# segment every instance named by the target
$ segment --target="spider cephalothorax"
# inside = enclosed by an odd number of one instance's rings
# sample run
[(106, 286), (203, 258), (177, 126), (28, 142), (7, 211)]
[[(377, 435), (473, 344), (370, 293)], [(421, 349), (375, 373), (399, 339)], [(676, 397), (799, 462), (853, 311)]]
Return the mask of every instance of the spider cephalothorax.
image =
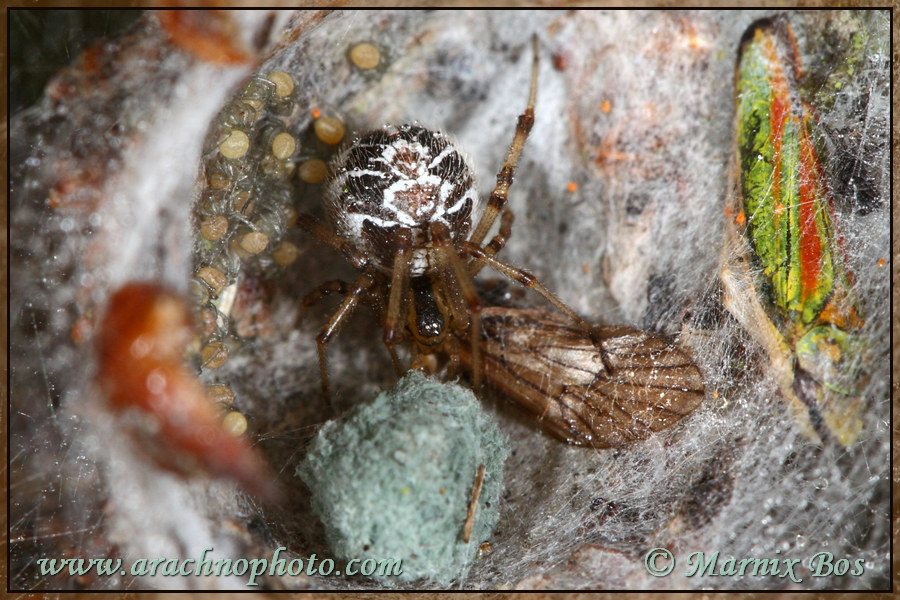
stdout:
[[(441, 352), (450, 358), (452, 371), (459, 365), (458, 336), (448, 336), (450, 331), (463, 332), (471, 347), (473, 378), (477, 387), (480, 382), (480, 303), (472, 277), (485, 265), (537, 291), (589, 332), (591, 327), (536, 280), (532, 275), (496, 258), (511, 233), (512, 213), (505, 206), (516, 165), (534, 120), (538, 58), (536, 37), (528, 106), (518, 119), (516, 132), (483, 213), (471, 231), (478, 200), (473, 174), (462, 152), (446, 134), (414, 124), (388, 126), (356, 137), (333, 161), (325, 202), (331, 230), (307, 214), (299, 218), (300, 227), (339, 251), (362, 273), (352, 285), (338, 280), (325, 282), (303, 300), (305, 308), (331, 293), (344, 295), (343, 303), (317, 338), (323, 391), (328, 396), (325, 347), (343, 321), (362, 300), (371, 305), (384, 329), (383, 338), (399, 373), (403, 371), (394, 347), (401, 340), (410, 340), (414, 365), (424, 364), (421, 356)], [(499, 215), (499, 232), (487, 244), (481, 245)]]

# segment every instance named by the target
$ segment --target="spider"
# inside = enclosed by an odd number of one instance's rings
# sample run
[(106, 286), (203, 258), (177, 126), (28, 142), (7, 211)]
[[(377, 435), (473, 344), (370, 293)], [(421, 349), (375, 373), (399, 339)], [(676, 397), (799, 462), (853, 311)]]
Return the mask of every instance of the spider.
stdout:
[[(538, 42), (534, 35), (531, 81), (527, 107), (518, 119), (513, 138), (484, 211), (473, 230), (471, 226), (479, 203), (472, 171), (462, 151), (448, 135), (415, 124), (391, 125), (361, 135), (335, 156), (324, 199), (330, 229), (310, 215), (301, 215), (297, 223), (315, 238), (339, 251), (361, 274), (352, 284), (338, 279), (324, 282), (302, 300), (304, 311), (328, 294), (344, 295), (343, 302), (316, 338), (323, 396), (329, 399), (326, 347), (344, 321), (362, 301), (370, 304), (383, 328), (383, 339), (399, 376), (404, 372), (395, 345), (409, 339), (413, 356), (411, 368), (429, 368), (426, 357), (440, 352), (450, 358), (449, 373), (455, 373), (459, 366), (458, 338), (449, 332), (468, 334), (472, 358), (473, 384), (477, 390), (481, 384), (480, 335), (481, 302), (472, 279), (485, 265), (528, 288), (535, 290), (587, 332), (593, 329), (531, 274), (496, 257), (511, 235), (513, 215), (506, 205), (515, 169), (534, 121), (538, 66)], [(499, 231), (487, 244), (482, 244), (499, 216)]]

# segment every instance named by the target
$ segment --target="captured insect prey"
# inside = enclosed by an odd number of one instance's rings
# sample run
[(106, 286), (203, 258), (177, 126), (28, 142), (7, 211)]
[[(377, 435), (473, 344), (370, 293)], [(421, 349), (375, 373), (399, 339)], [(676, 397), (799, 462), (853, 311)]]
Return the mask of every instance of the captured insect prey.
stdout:
[[(351, 590), (702, 589), (883, 590), (891, 588), (891, 392), (892, 263), (890, 214), (891, 12), (886, 10), (579, 11), (508, 11), (141, 11), (120, 34), (69, 43), (72, 24), (107, 20), (75, 10), (53, 27), (35, 10), (11, 10), (10, 73), (16, 82), (53, 72), (40, 99), (10, 115), (8, 462), (9, 587), (24, 591), (167, 589)], [(67, 43), (67, 60), (50, 66), (41, 45), (54, 38)]]
[[(860, 391), (867, 378), (861, 357), (866, 346), (859, 332), (864, 322), (853, 287), (853, 276), (847, 268), (826, 169), (820, 157), (822, 136), (814, 109), (799, 98), (797, 91), (801, 68), (795, 53), (794, 35), (789, 22), (783, 18), (757, 20), (745, 33), (735, 72), (736, 100), (734, 175), (728, 210), (730, 216), (720, 275), (725, 293), (726, 307), (767, 352), (784, 397), (790, 402), (798, 424), (810, 437), (824, 440), (833, 437), (846, 447), (855, 441), (862, 426)], [(758, 266), (760, 273), (752, 272), (751, 266)]]
[[(558, 314), (544, 310), (490, 307), (481, 313), (483, 373), (488, 382), (535, 415), (545, 430), (570, 443), (600, 448), (616, 446), (643, 439), (670, 426), (687, 415), (702, 403), (705, 391), (701, 373), (684, 351), (657, 334), (622, 326), (606, 326), (595, 329), (595, 339)], [(473, 357), (466, 342), (459, 345), (462, 364), (471, 370)]]
[[(479, 198), (469, 161), (448, 135), (413, 124), (386, 127), (361, 135), (335, 157), (325, 199), (331, 230), (309, 215), (300, 215), (298, 224), (322, 242), (341, 252), (361, 274), (355, 282), (328, 281), (304, 298), (304, 308), (335, 291), (344, 295), (344, 301), (317, 338), (323, 395), (329, 398), (326, 347), (343, 322), (362, 301), (371, 305), (383, 329), (383, 339), (399, 375), (404, 371), (394, 345), (404, 340), (411, 343), (415, 367), (421, 354), (444, 353), (457, 363), (457, 339), (448, 332), (468, 332), (473, 379), (477, 388), (481, 379), (479, 319), (482, 306), (472, 279), (485, 265), (539, 293), (589, 334), (590, 326), (530, 274), (495, 257), (511, 235), (512, 213), (505, 207), (514, 172), (534, 120), (538, 62), (538, 37), (533, 38), (532, 74), (527, 109), (519, 117), (515, 133), (487, 205), (470, 235), (471, 223), (478, 211)], [(481, 245), (498, 216), (500, 220), (499, 232), (485, 245)]]

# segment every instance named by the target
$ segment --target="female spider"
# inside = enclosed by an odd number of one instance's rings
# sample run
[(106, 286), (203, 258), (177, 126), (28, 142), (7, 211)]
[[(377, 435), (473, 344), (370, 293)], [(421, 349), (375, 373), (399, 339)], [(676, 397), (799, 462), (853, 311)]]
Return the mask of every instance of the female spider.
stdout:
[[(353, 284), (338, 280), (323, 283), (303, 300), (304, 310), (327, 294), (340, 293), (345, 299), (316, 338), (323, 394), (328, 397), (326, 346), (344, 320), (361, 301), (369, 302), (383, 328), (383, 340), (400, 375), (403, 371), (394, 345), (409, 338), (413, 355), (412, 367), (425, 366), (424, 356), (439, 352), (450, 357), (452, 373), (459, 365), (458, 340), (448, 332), (467, 332), (473, 359), (473, 382), (477, 390), (481, 382), (480, 339), (480, 315), (482, 308), (472, 279), (485, 265), (537, 292), (590, 333), (591, 327), (530, 274), (495, 257), (510, 236), (513, 217), (506, 204), (516, 165), (533, 123), (538, 71), (537, 36), (534, 37), (530, 92), (526, 110), (519, 116), (515, 133), (487, 205), (470, 236), (470, 229), (479, 201), (471, 170), (463, 153), (447, 135), (413, 124), (386, 127), (361, 135), (335, 157), (324, 201), (331, 229), (307, 214), (299, 217), (300, 226), (321, 241), (341, 252), (361, 274)], [(499, 232), (486, 245), (482, 243), (499, 215)]]

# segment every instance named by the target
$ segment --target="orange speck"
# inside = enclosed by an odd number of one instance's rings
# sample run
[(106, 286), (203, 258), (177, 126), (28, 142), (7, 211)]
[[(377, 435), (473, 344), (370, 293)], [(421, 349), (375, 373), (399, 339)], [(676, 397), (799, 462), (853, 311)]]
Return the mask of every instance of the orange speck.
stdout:
[(577, 183), (573, 182), (569, 182), (567, 186), (567, 191), (571, 193), (576, 191), (578, 188)]
[(321, 115), (321, 111), (319, 109), (315, 109), (312, 111), (312, 115), (314, 119), (318, 119)]
[(606, 99), (604, 99), (601, 103), (600, 107), (602, 112), (607, 113), (611, 112), (611, 104), (610, 100)]
[(877, 266), (880, 267), (884, 267), (886, 261), (882, 256), (877, 262)]
[(557, 71), (563, 71), (567, 68), (569, 61), (569, 53), (564, 51), (558, 51), (552, 55), (552, 63), (554, 67)]
[(719, 393), (716, 391), (713, 392), (713, 397), (716, 398), (720, 397), (719, 396)]
[(781, 203), (779, 201), (777, 204), (776, 202), (774, 209), (774, 213), (777, 215), (781, 215), (786, 207)]
[(746, 216), (744, 212), (745, 211), (740, 211), (735, 218), (735, 222), (739, 225), (742, 226), (745, 224), (746, 220)]
[(587, 275), (589, 272), (589, 264), (587, 263), (583, 263), (582, 266), (582, 270), (585, 275)]

